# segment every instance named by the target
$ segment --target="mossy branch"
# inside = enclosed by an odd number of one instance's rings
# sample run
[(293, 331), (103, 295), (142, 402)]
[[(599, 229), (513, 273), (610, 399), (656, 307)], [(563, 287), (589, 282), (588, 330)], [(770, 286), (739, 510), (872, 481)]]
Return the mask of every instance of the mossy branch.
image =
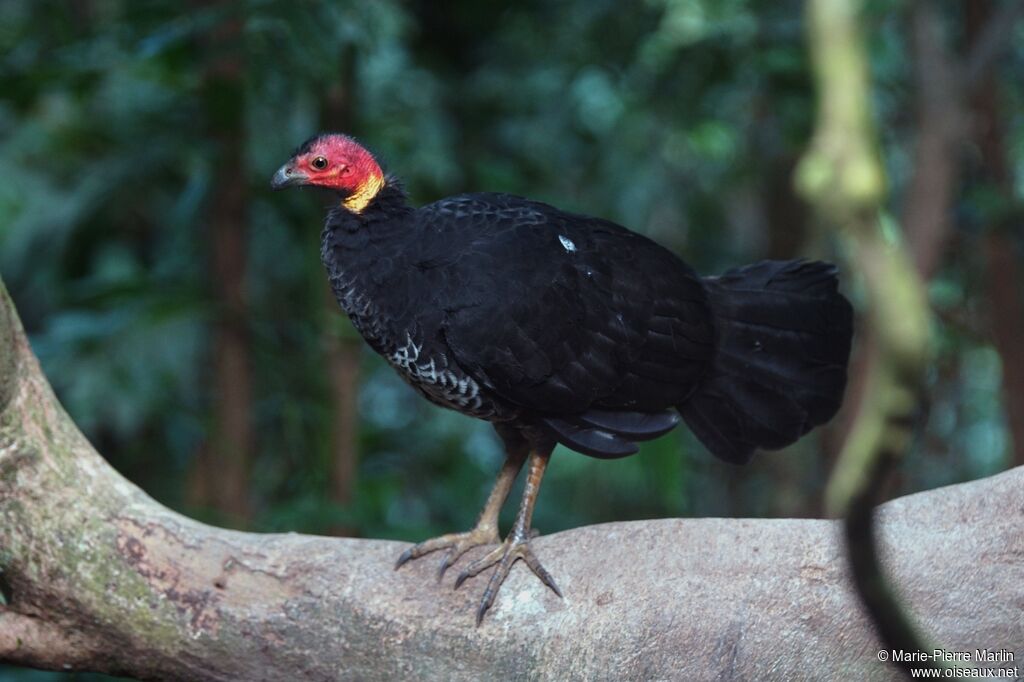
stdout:
[[(515, 568), (487, 621), (478, 629), (472, 620), (480, 588), (469, 583), (457, 592), (435, 581), (435, 567), (426, 562), (393, 571), (400, 542), (241, 533), (198, 524), (157, 504), (109, 467), (84, 439), (60, 407), (40, 371), (0, 281), (0, 380), (8, 399), (0, 410), (0, 567), (7, 604), (0, 608), (0, 661), (59, 670), (89, 670), (164, 680), (516, 679), (764, 679), (831, 679), (892, 680), (895, 671), (877, 661), (881, 644), (858, 608), (841, 552), (837, 523), (818, 520), (694, 519), (607, 524), (536, 539), (550, 569), (557, 571), (566, 599), (558, 599), (523, 568)], [(1024, 468), (987, 480), (922, 494), (885, 504), (879, 531), (894, 574), (915, 592), (919, 615), (959, 651), (1006, 649), (1024, 658), (1017, 614), (1003, 605), (1024, 601), (1024, 533)]]
[[(922, 283), (896, 227), (884, 219), (886, 186), (870, 110), (869, 68), (858, 18), (861, 3), (856, 0), (807, 0), (807, 27), (819, 98), (817, 126), (811, 146), (797, 170), (797, 186), (825, 223), (838, 232), (846, 245), (852, 265), (862, 277), (867, 295), (867, 318), (876, 339), (876, 355), (855, 422), (827, 487), (826, 502), (831, 513), (845, 517), (845, 533), (853, 576), (862, 597), (888, 649), (900, 651), (932, 651), (932, 647), (903, 608), (880, 566), (873, 515), (879, 492), (893, 466), (909, 448), (921, 407), (925, 373), (930, 357), (930, 310)], [(897, 662), (907, 673), (913, 667), (945, 667), (944, 662)]]

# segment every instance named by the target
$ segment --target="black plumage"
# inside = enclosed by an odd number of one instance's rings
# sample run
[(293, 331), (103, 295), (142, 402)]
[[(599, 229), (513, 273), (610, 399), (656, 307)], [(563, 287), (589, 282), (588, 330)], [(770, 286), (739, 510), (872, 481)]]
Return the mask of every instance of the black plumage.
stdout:
[(529, 452), (530, 474), (519, 516), (503, 547), (465, 569), (458, 582), (498, 562), (478, 617), (488, 608), (511, 563), (521, 557), (553, 589), (558, 590), (529, 549), (529, 522), (543, 470), (555, 442), (596, 458), (624, 457), (637, 451), (636, 443), (665, 434), (683, 420), (714, 455), (733, 463), (746, 463), (757, 448), (776, 449), (786, 446), (834, 415), (842, 400), (852, 333), (852, 307), (837, 290), (836, 269), (826, 262), (766, 261), (703, 279), (666, 248), (607, 220), (564, 212), (549, 205), (506, 194), (465, 194), (413, 209), (397, 181), (384, 177), (370, 153), (346, 136), (330, 135), (311, 139), (274, 177), (274, 187), (308, 183), (338, 189), (343, 201), (330, 212), (322, 234), (322, 256), (335, 295), (359, 332), (408, 382), (432, 402), (496, 423), (509, 458), (476, 529), (424, 542), (408, 551), (399, 563), (443, 547), (449, 550), (441, 572), (470, 547), (496, 540), (498, 510)]
[(332, 211), (323, 234), (322, 254), (338, 299), (374, 349), (386, 357), (411, 384), (436, 403), (486, 419), (542, 427), (567, 446), (595, 457), (621, 456), (637, 451), (632, 442), (658, 436), (676, 424), (664, 411), (676, 407), (711, 452), (731, 462), (746, 461), (757, 447), (780, 448), (834, 415), (842, 394), (851, 333), (851, 307), (836, 291), (835, 269), (827, 264), (797, 261), (765, 262), (703, 280), (672, 253), (652, 241), (607, 221), (566, 213), (548, 205), (504, 194), (472, 194), (453, 197), (411, 210), (393, 181), (360, 216), (339, 208)]

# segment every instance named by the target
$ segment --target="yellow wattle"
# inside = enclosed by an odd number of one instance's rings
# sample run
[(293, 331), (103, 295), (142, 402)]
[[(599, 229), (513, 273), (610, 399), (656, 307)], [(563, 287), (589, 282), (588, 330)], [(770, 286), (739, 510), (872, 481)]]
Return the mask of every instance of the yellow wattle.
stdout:
[(382, 175), (372, 174), (362, 183), (357, 187), (355, 191), (343, 200), (342, 205), (347, 209), (355, 213), (361, 213), (380, 191), (383, 187), (385, 183)]

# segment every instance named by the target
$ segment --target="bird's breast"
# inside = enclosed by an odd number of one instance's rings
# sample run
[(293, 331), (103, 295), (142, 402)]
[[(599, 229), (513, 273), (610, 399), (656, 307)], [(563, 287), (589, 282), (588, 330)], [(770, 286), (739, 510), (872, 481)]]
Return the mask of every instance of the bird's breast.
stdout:
[(469, 415), (485, 419), (502, 418), (504, 413), (475, 378), (466, 373), (452, 358), (441, 333), (442, 318), (435, 300), (445, 288), (437, 271), (414, 266), (399, 248), (385, 249), (372, 247), (356, 248), (344, 241), (346, 235), (325, 230), (322, 246), (322, 257), (333, 293), (355, 328), (373, 349), (385, 358), (401, 377), (432, 402)]

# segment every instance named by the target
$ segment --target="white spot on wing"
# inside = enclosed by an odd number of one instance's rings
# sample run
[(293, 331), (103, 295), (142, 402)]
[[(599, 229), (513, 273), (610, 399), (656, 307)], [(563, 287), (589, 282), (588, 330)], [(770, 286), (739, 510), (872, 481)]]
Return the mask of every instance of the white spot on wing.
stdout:
[(567, 252), (571, 253), (576, 251), (576, 246), (572, 240), (562, 235), (559, 235), (559, 240), (564, 248)]

